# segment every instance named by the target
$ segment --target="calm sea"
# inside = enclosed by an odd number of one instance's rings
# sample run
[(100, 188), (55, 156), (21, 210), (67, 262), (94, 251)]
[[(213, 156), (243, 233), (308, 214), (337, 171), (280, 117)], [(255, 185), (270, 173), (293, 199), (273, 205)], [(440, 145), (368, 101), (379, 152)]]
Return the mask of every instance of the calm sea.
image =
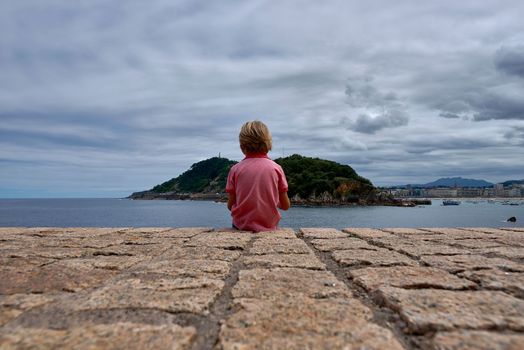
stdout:
[[(102, 226), (107, 227), (156, 227), (160, 226), (179, 227), (229, 227), (231, 223), (229, 212), (225, 204), (205, 201), (167, 201), (163, 200), (145, 201), (137, 201), (122, 199), (0, 199), (0, 226), (50, 227), (48, 226), (71, 227), (85, 226), (90, 227)], [(475, 202), (464, 201), (458, 206), (441, 206), (441, 200), (434, 200), (432, 205), (409, 208), (393, 207), (302, 208), (296, 207), (282, 213), (281, 226), (294, 228), (305, 227), (332, 227), (336, 228), (355, 227), (469, 227), (474, 226), (495, 227), (524, 226), (524, 201), (518, 201), (519, 206), (504, 205), (500, 202), (490, 203), (485, 200)], [(506, 219), (513, 216), (517, 218), (517, 223), (507, 223)]]

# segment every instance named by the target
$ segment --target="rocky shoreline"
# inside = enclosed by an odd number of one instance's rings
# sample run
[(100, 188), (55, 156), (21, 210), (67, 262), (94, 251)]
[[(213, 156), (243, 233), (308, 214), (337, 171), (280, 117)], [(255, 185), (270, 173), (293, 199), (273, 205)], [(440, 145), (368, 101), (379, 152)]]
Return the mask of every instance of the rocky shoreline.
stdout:
[[(304, 199), (294, 197), (290, 199), (292, 206), (307, 207), (342, 207), (365, 206), (390, 206), (411, 207), (419, 205), (431, 205), (431, 199), (400, 199), (389, 197), (356, 198), (352, 200), (338, 200), (331, 198), (321, 198)], [(134, 192), (126, 199), (139, 200), (194, 200), (198, 201), (203, 200), (219, 202), (227, 202), (227, 193), (180, 193), (174, 192), (158, 193), (151, 191)]]
[(0, 348), (5, 349), (125, 349), (277, 349), (436, 349), (524, 349), (524, 228), (348, 228), (341, 230), (322, 228), (284, 229), (256, 234), (228, 229), (196, 228), (13, 228), (0, 228)]

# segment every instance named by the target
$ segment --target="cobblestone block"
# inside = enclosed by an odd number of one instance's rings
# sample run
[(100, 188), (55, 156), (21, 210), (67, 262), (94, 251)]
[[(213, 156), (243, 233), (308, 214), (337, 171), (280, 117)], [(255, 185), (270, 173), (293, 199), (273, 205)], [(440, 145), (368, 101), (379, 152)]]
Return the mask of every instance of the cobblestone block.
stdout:
[(417, 288), (461, 289), (468, 289), (476, 286), (476, 284), (466, 279), (458, 277), (440, 269), (428, 267), (408, 266), (397, 266), (393, 267), (364, 268), (362, 269), (350, 270), (348, 274), (355, 282), (363, 287), (368, 291), (372, 291), (380, 287), (389, 286), (412, 289)]
[(504, 246), (506, 247), (499, 247), (479, 249), (478, 252), (484, 254), (492, 256), (497, 256), (506, 258), (519, 259), (524, 259), (524, 247), (512, 247), (508, 246), (508, 247)]
[(19, 328), (12, 331), (0, 333), (0, 344), (3, 349), (76, 349), (123, 349), (190, 349), (192, 342), (196, 335), (196, 330), (192, 327), (181, 327), (177, 325), (153, 325), (128, 323), (88, 325), (66, 330), (58, 330), (31, 328)]
[(372, 238), (385, 237), (391, 237), (392, 235), (393, 234), (387, 232), (376, 229), (364, 228), (346, 228), (342, 230), (342, 231), (351, 235), (354, 236), (364, 239)]
[(383, 228), (380, 230), (387, 232), (388, 232), (399, 235), (427, 235), (428, 233), (427, 231), (413, 228)]
[(285, 228), (281, 229), (280, 229), (273, 231), (263, 231), (256, 233), (252, 233), (252, 237), (256, 239), (263, 238), (274, 238), (289, 239), (293, 239), (297, 238), (297, 236), (294, 231), (293, 229)]
[(321, 239), (313, 239), (311, 242), (315, 248), (321, 251), (349, 250), (352, 249), (362, 249), (375, 250), (380, 249), (369, 244), (364, 240), (356, 238), (347, 238)]
[(0, 295), (0, 327), (17, 317), (25, 311), (48, 303), (52, 301), (60, 295), (40, 294), (14, 294), (12, 295)]
[(156, 278), (152, 279), (140, 278), (129, 278), (112, 282), (65, 306), (73, 310), (85, 310), (129, 308), (157, 309), (172, 312), (187, 312), (199, 314), (206, 314), (209, 307), (219, 294), (224, 285), (224, 281), (203, 277), (198, 278), (178, 278), (166, 279)]
[(493, 269), (488, 270), (472, 271), (467, 271), (462, 274), (464, 276), (479, 283), (484, 289), (504, 290), (512, 293), (521, 298), (524, 298), (524, 273), (513, 272), (509, 272)]
[(283, 267), (303, 268), (317, 270), (325, 270), (325, 265), (313, 254), (267, 254), (263, 255), (258, 255), (248, 256), (243, 260), (247, 267), (262, 267), (266, 268)]
[(408, 290), (391, 287), (381, 287), (376, 295), (376, 299), (398, 312), (407, 325), (407, 332), (419, 334), (441, 330), (452, 330), (457, 328), (468, 329), (508, 329), (520, 331), (524, 330), (524, 301), (501, 292), (493, 291), (457, 291), (426, 289), (416, 290)]
[(253, 245), (248, 253), (257, 255), (272, 254), (309, 254), (312, 252), (305, 242), (299, 239), (291, 239), (269, 238), (262, 238), (254, 241)]
[(336, 297), (351, 297), (351, 294), (347, 287), (336, 278), (331, 272), (289, 268), (259, 269), (241, 270), (239, 274), (239, 280), (232, 290), (233, 297), (238, 298), (249, 298), (279, 300), (279, 299), (299, 296), (320, 299)]
[(231, 262), (237, 259), (241, 256), (241, 252), (237, 250), (231, 250), (219, 248), (209, 247), (174, 247), (160, 254), (156, 259), (166, 260), (187, 259), (210, 260), (219, 260)]
[(370, 265), (375, 266), (391, 266), (402, 265), (415, 266), (419, 264), (417, 262), (402, 254), (382, 248), (378, 248), (375, 250), (359, 249), (335, 251), (332, 254), (334, 260), (342, 266)]
[(470, 255), (462, 255), (444, 256), (440, 255), (422, 256), (420, 261), (428, 265), (439, 268), (444, 269), (450, 272), (455, 273), (467, 270), (476, 270), (496, 268), (511, 271), (519, 271), (524, 272), (524, 265), (516, 263), (510, 260), (499, 258), (492, 258), (474, 254)]
[(438, 332), (432, 343), (434, 349), (451, 350), (519, 350), (524, 349), (524, 334), (512, 334), (483, 331), (462, 331), (458, 332)]
[(301, 228), (300, 233), (304, 238), (317, 239), (327, 239), (340, 238), (344, 238), (348, 237), (348, 234), (335, 229), (325, 228)]
[(241, 250), (244, 250), (251, 239), (251, 235), (249, 232), (239, 231), (234, 231), (232, 232), (205, 232), (195, 236), (191, 238), (189, 242), (185, 243), (184, 246), (193, 247), (210, 247)]
[(222, 327), (219, 338), (220, 345), (224, 350), (237, 349), (387, 349), (403, 349), (390, 330), (381, 327), (369, 321), (369, 313), (359, 313), (362, 308), (359, 302), (353, 299), (320, 299), (300, 298), (274, 302), (266, 300), (248, 299), (241, 299), (236, 301), (238, 311), (229, 318)]
[(206, 276), (212, 278), (224, 278), (228, 275), (230, 268), (230, 263), (225, 261), (217, 260), (184, 259), (178, 259), (176, 260), (171, 260), (149, 261), (134, 267), (132, 272), (139, 273), (151, 273), (168, 275), (176, 277), (197, 277)]

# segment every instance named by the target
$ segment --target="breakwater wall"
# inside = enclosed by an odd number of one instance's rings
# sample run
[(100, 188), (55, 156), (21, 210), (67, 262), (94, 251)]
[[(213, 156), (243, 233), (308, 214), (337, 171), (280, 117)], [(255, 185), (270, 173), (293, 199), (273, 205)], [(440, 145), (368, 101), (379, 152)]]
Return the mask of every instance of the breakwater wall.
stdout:
[(519, 349), (524, 347), (524, 228), (393, 228), (389, 229), (349, 228), (342, 230), (327, 228), (284, 229), (256, 234), (226, 229), (167, 228), (0, 228), (0, 349), (53, 348), (87, 349), (95, 348), (142, 349), (269, 349)]

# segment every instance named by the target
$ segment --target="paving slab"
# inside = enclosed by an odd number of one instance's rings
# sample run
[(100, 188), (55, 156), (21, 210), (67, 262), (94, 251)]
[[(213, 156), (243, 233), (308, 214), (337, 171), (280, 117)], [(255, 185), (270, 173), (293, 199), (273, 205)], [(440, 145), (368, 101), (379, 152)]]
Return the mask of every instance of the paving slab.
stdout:
[(62, 291), (77, 292), (81, 290), (99, 285), (114, 276), (117, 272), (106, 269), (97, 269), (87, 265), (77, 264), (69, 264), (69, 261), (58, 261), (42, 267), (12, 269), (6, 270), (2, 270), (0, 274), (2, 281), (0, 285), (0, 294), (33, 293), (42, 293), (54, 291)]
[(469, 234), (468, 230), (459, 229), (459, 228), (439, 227), (433, 227), (431, 228), (420, 228), (420, 230), (431, 232), (438, 234), (452, 234), (456, 235), (465, 234)]
[(251, 236), (249, 232), (239, 231), (235, 231), (231, 232), (205, 232), (197, 235), (191, 238), (189, 242), (185, 243), (184, 246), (195, 247), (210, 247), (243, 250), (247, 247), (248, 242), (251, 240)]
[(487, 257), (480, 255), (470, 254), (472, 255), (454, 255), (450, 256), (434, 255), (427, 255), (420, 258), (421, 262), (430, 266), (439, 268), (454, 273), (470, 270), (477, 270), (497, 268), (509, 271), (524, 272), (524, 264), (520, 264), (507, 259), (491, 257)]
[(309, 254), (312, 252), (305, 242), (299, 239), (285, 239), (268, 237), (255, 240), (249, 252), (251, 254), (259, 255), (270, 254)]
[(458, 291), (427, 289), (409, 290), (392, 287), (380, 287), (375, 295), (376, 300), (396, 311), (406, 323), (408, 332), (418, 334), (441, 330), (466, 329), (475, 329), (480, 330), (497, 328), (524, 331), (524, 300), (518, 299), (502, 292), (494, 291)]
[(342, 231), (351, 235), (354, 236), (364, 239), (382, 237), (391, 237), (392, 235), (393, 234), (387, 232), (376, 229), (364, 228), (346, 228), (342, 230)]
[(268, 238), (268, 237), (272, 238), (293, 239), (297, 238), (297, 236), (294, 230), (289, 228), (284, 228), (273, 231), (263, 231), (251, 234), (253, 238), (257, 239), (262, 238)]
[(478, 250), (480, 253), (492, 256), (496, 256), (515, 259), (524, 259), (524, 247), (513, 247), (509, 246), (507, 247), (497, 247), (480, 249)]
[(471, 239), (450, 240), (442, 241), (442, 243), (446, 242), (446, 243), (455, 247), (468, 249), (473, 251), (479, 249), (491, 248), (500, 247), (505, 247), (508, 245), (500, 240), (496, 239), (489, 239), (469, 238)]
[(458, 332), (441, 332), (437, 333), (432, 342), (433, 348), (447, 350), (519, 350), (524, 349), (524, 334), (499, 333), (491, 331), (460, 331)]
[(388, 232), (399, 235), (419, 235), (421, 234), (424, 235), (429, 233), (427, 231), (414, 228), (383, 228), (380, 230), (387, 232)]
[(470, 250), (463, 248), (452, 247), (444, 244), (433, 243), (429, 242), (424, 242), (413, 244), (406, 244), (401, 242), (397, 244), (391, 244), (390, 247), (398, 252), (402, 253), (418, 258), (425, 255), (445, 255), (449, 256), (454, 255), (462, 255), (469, 254), (472, 252)]
[(195, 277), (206, 276), (212, 278), (225, 278), (228, 274), (230, 270), (231, 264), (225, 261), (219, 260), (186, 259), (185, 259), (178, 259), (174, 260), (147, 261), (134, 267), (131, 271), (135, 273), (150, 273), (166, 275), (177, 277)]
[(159, 255), (156, 259), (166, 260), (187, 259), (212, 260), (220, 260), (230, 262), (237, 260), (241, 255), (241, 251), (235, 250), (231, 250), (219, 248), (211, 247), (173, 247)]
[(312, 239), (325, 239), (340, 238), (344, 238), (348, 237), (348, 234), (335, 229), (327, 228), (301, 228), (299, 231), (301, 236), (305, 238)]
[(275, 300), (285, 298), (296, 298), (300, 296), (319, 299), (338, 297), (351, 297), (350, 290), (330, 272), (326, 271), (319, 271), (303, 269), (285, 268), (264, 269), (256, 268), (248, 270), (241, 270), (239, 274), (239, 280), (232, 290), (233, 297), (238, 298), (250, 298)]
[(0, 295), (0, 326), (2, 326), (26, 311), (31, 309), (51, 302), (60, 296), (59, 294), (14, 294), (12, 295)]
[(325, 265), (313, 254), (266, 254), (264, 255), (254, 255), (245, 257), (244, 264), (249, 267), (262, 267), (266, 268), (285, 267), (300, 268), (318, 270), (325, 270)]
[(402, 254), (382, 248), (377, 248), (376, 250), (360, 249), (346, 250), (334, 251), (332, 254), (333, 259), (339, 264), (344, 267), (351, 266), (361, 265), (384, 266), (393, 266), (402, 265), (415, 266), (419, 264), (416, 261)]
[(393, 267), (374, 267), (352, 270), (348, 271), (348, 276), (368, 291), (373, 291), (380, 287), (387, 286), (399, 287), (408, 289), (423, 288), (454, 289), (468, 289), (478, 286), (474, 282), (458, 277), (440, 269), (430, 267), (410, 266), (397, 266)]
[(471, 271), (465, 271), (462, 275), (480, 284), (483, 288), (490, 289), (508, 291), (521, 298), (524, 298), (524, 273), (503, 271), (495, 269), (489, 269), (491, 270)]
[(275, 301), (251, 299), (243, 299), (235, 300), (237, 311), (222, 325), (219, 337), (220, 347), (226, 350), (233, 349), (389, 349), (395, 350), (403, 348), (391, 331), (368, 321), (368, 313), (361, 314), (357, 311), (361, 308), (359, 302), (353, 299), (305, 299), (290, 299), (282, 301)]
[(511, 231), (520, 233), (524, 233), (524, 227), (502, 227), (499, 229), (507, 231)]
[(311, 244), (317, 249), (324, 252), (329, 251), (341, 250), (360, 249), (376, 250), (380, 249), (375, 246), (368, 244), (365, 240), (349, 237), (344, 238), (324, 239), (315, 239), (311, 240)]
[(221, 291), (224, 285), (224, 281), (203, 277), (198, 278), (172, 278), (168, 279), (156, 278), (152, 279), (138, 278), (129, 278), (113, 282), (63, 306), (75, 310), (120, 309), (133, 308), (157, 309), (172, 312), (188, 312), (198, 314), (206, 314), (209, 308)]
[(57, 330), (33, 328), (20, 328), (0, 333), (0, 346), (4, 349), (101, 349), (190, 349), (192, 342), (196, 335), (196, 330), (192, 327), (181, 327), (177, 325), (152, 325), (120, 322), (122, 323), (109, 324), (87, 325), (66, 330)]
[(503, 234), (507, 233), (507, 231), (496, 228), (480, 227), (459, 227), (458, 229), (476, 232), (480, 233), (484, 236), (494, 235)]

